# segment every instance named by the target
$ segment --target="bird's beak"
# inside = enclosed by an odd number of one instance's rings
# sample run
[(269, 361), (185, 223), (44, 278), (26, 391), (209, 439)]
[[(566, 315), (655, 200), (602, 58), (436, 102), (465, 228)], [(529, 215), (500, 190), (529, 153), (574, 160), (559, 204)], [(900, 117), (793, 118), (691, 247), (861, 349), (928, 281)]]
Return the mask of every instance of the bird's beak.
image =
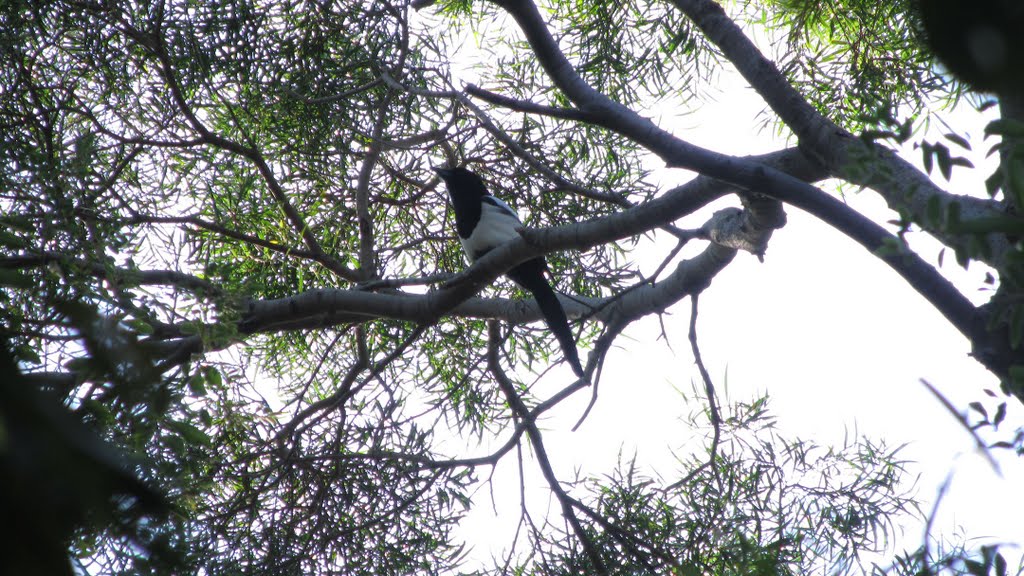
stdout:
[(431, 167), (442, 179), (447, 179), (453, 175), (453, 171), (449, 168), (437, 167)]

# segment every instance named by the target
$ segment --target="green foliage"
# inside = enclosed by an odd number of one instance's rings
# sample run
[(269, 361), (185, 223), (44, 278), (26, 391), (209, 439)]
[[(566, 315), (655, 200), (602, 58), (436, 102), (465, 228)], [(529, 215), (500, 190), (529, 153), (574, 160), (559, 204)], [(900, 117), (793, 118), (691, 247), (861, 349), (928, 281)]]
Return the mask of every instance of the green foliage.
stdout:
[[(827, 448), (808, 441), (786, 439), (777, 434), (764, 397), (751, 402), (730, 404), (720, 433), (725, 440), (713, 452), (710, 441), (700, 451), (681, 458), (684, 466), (672, 477), (685, 479), (672, 485), (645, 472), (636, 457), (622, 462), (611, 475), (579, 482), (586, 495), (579, 500), (588, 511), (587, 529), (596, 547), (602, 552), (611, 573), (648, 574), (754, 574), (777, 575), (844, 572), (867, 552), (881, 552), (888, 536), (894, 533), (893, 514), (913, 505), (906, 488), (906, 463), (899, 458), (899, 451), (863, 438), (839, 448)], [(521, 573), (554, 574), (592, 573), (581, 546), (563, 552), (558, 537), (543, 542), (543, 555), (520, 566)], [(711, 430), (706, 414), (690, 423)]]
[[(482, 292), (489, 313), (412, 322), (361, 309), (298, 318), (248, 331), (242, 321), (253, 302), (274, 300), (285, 309), (315, 290), (405, 297), (436, 289), (449, 273), (464, 269), (446, 199), (429, 167), (445, 163), (467, 164), (484, 175), (491, 190), (517, 207), (529, 228), (557, 225), (611, 215), (660, 195), (647, 154), (635, 141), (589, 123), (504, 109), (466, 98), (455, 78), (476, 73), (480, 85), (510, 98), (564, 109), (572, 106), (490, 4), (456, 0), (414, 14), (407, 4), (384, 1), (98, 2), (13, 0), (0, 5), (0, 327), (27, 382), (54, 395), (94, 435), (132, 457), (115, 476), (160, 490), (172, 513), (147, 519), (120, 497), (146, 493), (102, 485), (111, 468), (76, 456), (61, 463), (62, 442), (45, 449), (40, 478), (95, 472), (102, 487), (53, 484), (74, 506), (63, 518), (38, 492), (20, 502), (59, 520), (47, 547), (52, 556), (68, 552), (90, 573), (440, 574), (459, 570), (467, 552), (456, 527), (481, 498), (482, 472), (512, 454), (544, 461), (538, 417), (583, 387), (570, 385), (552, 396), (546, 381), (527, 382), (559, 358), (546, 331), (523, 325), (491, 332), (485, 319), (522, 310), (521, 293), (505, 280)], [(589, 472), (576, 483), (554, 481), (580, 513), (580, 531), (556, 529), (548, 517), (510, 547), (516, 573), (593, 573), (590, 546), (614, 573), (741, 574), (849, 573), (863, 550), (877, 550), (912, 502), (903, 491), (904, 464), (895, 452), (865, 439), (835, 449), (775, 435), (762, 400), (724, 408), (726, 419), (702, 453), (680, 455), (682, 483), (672, 486), (633, 458), (606, 475)], [(881, 128), (865, 140), (908, 142), (929, 98), (956, 99), (959, 88), (937, 74), (921, 48), (908, 4), (852, 1), (829, 4), (787, 1), (761, 4), (761, 24), (788, 37), (785, 70), (810, 101), (847, 127)], [(541, 6), (560, 47), (594, 88), (629, 106), (684, 113), (697, 109), (726, 61), (670, 3), (556, 0)], [(631, 291), (655, 285), (640, 272), (637, 236), (575, 253), (547, 255), (558, 289), (584, 301), (607, 299), (577, 329), (583, 347), (611, 346), (622, 326), (608, 326), (600, 317)], [(934, 201), (912, 219), (970, 240), (954, 249), (962, 265), (992, 255), (986, 236), (1017, 234), (1021, 220), (1013, 211), (987, 220), (965, 217), (959, 203)], [(1024, 261), (1018, 243), (1001, 262), (991, 325), (1016, 350), (1024, 343)], [(1023, 132), (1019, 121), (1004, 118), (988, 127), (1006, 161), (988, 184), (991, 199), (1024, 205), (1024, 163), (1013, 143)], [(925, 168), (946, 178), (971, 164), (959, 155), (969, 141), (951, 132), (941, 142), (919, 142)], [(983, 552), (981, 560), (959, 556), (966, 572), (1003, 575), (998, 555)], [(487, 61), (464, 71), (458, 46), (472, 35)], [(16, 437), (8, 404), (0, 401), (0, 444)], [(972, 407), (993, 428), (1003, 422), (1006, 410)], [(508, 370), (508, 387), (487, 362), (490, 350)], [(909, 249), (895, 239), (877, 252), (885, 257)], [(480, 457), (474, 449), (499, 441), (500, 447)], [(29, 421), (25, 438), (48, 427)]]
[(837, 2), (823, 2), (816, 0), (772, 0), (760, 3), (767, 7), (761, 14), (761, 23), (786, 34), (785, 53), (781, 56), (780, 67), (800, 91), (825, 115), (851, 131), (859, 133), (865, 126), (865, 112), (883, 108), (890, 114), (905, 113), (915, 117), (933, 108), (934, 102), (950, 104), (960, 98), (963, 88), (938, 71), (924, 42), (914, 0), (876, 2), (869, 0), (841, 0)]

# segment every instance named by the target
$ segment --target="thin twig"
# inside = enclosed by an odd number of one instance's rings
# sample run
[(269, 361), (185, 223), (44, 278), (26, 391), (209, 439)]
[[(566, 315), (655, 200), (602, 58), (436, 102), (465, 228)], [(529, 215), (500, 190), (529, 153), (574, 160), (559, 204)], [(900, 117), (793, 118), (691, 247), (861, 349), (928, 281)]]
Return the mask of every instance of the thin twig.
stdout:
[[(607, 567), (596, 545), (586, 532), (575, 512), (574, 500), (565, 491), (555, 473), (543, 442), (543, 438), (534, 420), (535, 417), (516, 392), (514, 384), (501, 368), (497, 351), (498, 346), (488, 346), (488, 366), (505, 396), (509, 406), (521, 419), (535, 452), (542, 474), (561, 505), (563, 516), (579, 540), (595, 572), (601, 575), (609, 574)], [(489, 340), (494, 341), (501, 340), (497, 321), (488, 321)]]
[(982, 438), (977, 433), (971, 426), (964, 415), (960, 413), (950, 401), (937, 389), (929, 382), (923, 378), (919, 380), (972, 437), (978, 449), (991, 466), (997, 475), (1002, 476), (1000, 467)]
[(702, 360), (697, 337), (696, 324), (698, 313), (699, 292), (691, 295), (691, 315), (689, 329), (689, 339), (695, 362), (705, 387), (713, 431), (712, 441), (708, 460), (693, 470), (682, 479), (666, 487), (665, 491), (673, 490), (686, 484), (706, 468), (710, 467), (716, 480), (720, 483), (715, 462), (721, 434), (721, 417), (717, 403), (714, 385)]

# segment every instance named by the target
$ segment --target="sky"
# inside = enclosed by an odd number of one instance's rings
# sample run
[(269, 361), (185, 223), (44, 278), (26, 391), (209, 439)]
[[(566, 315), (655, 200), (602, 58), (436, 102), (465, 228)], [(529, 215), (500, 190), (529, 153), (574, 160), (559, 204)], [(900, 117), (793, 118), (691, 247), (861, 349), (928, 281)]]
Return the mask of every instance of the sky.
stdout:
[[(1013, 497), (1024, 483), (1024, 463), (1012, 453), (996, 454), (997, 472), (979, 452), (971, 436), (920, 381), (927, 380), (964, 413), (971, 401), (984, 401), (991, 412), (997, 404), (982, 392), (986, 388), (998, 391), (998, 381), (969, 356), (970, 344), (898, 275), (856, 243), (794, 207), (787, 207), (788, 224), (773, 235), (763, 263), (742, 252), (701, 296), (698, 331), (702, 355), (720, 396), (744, 401), (767, 393), (781, 434), (840, 445), (846, 437), (859, 435), (883, 439), (892, 447), (905, 444), (901, 454), (917, 478), (914, 490), (924, 511), (930, 510), (947, 478), (950, 482), (933, 521), (933, 535), (967, 537), (969, 545), (1024, 542), (1024, 500)], [(659, 338), (662, 325), (653, 317), (631, 325), (607, 359), (597, 404), (579, 431), (571, 431), (590, 397), (587, 391), (560, 405), (541, 421), (548, 449), (562, 478), (572, 478), (576, 470), (599, 474), (612, 470), (620, 454), (633, 455), (652, 470), (676, 470), (671, 450), (692, 444), (695, 433), (680, 419), (699, 407), (700, 397), (683, 398), (699, 379), (687, 341), (690, 301), (684, 299), (663, 320), (669, 345)], [(702, 105), (697, 113), (679, 117), (672, 108), (644, 110), (676, 134), (699, 146), (734, 155), (761, 153), (782, 147), (787, 143), (761, 127), (762, 101), (734, 74), (725, 73), (715, 102)], [(478, 544), (471, 557), (482, 561), (501, 552), (515, 528), (519, 510), (518, 471), (511, 456), (497, 468), (478, 495), (482, 503), (470, 514), (461, 530)], [(986, 268), (980, 264), (961, 269), (949, 253), (940, 270), (978, 304), (988, 299), (982, 283)], [(954, 129), (969, 130), (974, 152), (965, 154), (980, 167), (990, 143), (980, 141), (986, 118), (965, 105), (950, 117)], [(874, 192), (849, 192), (846, 201), (879, 223), (894, 217)], [(535, 467), (525, 480), (535, 513), (560, 514)], [(980, 170), (957, 169), (947, 190), (984, 191), (983, 180), (991, 171), (992, 161)], [(924, 520), (907, 518), (894, 546), (896, 550), (915, 549), (922, 542)], [(909, 234), (909, 242), (933, 264), (941, 246), (921, 232)], [(739, 202), (728, 197), (677, 224), (684, 228), (696, 228), (716, 209)], [(1011, 399), (1002, 438), (1024, 424), (1024, 409)], [(666, 189), (693, 176), (685, 171), (664, 169), (651, 160)], [(565, 367), (545, 377), (541, 385), (556, 390), (572, 380)], [(672, 243), (650, 250), (652, 260), (638, 265), (650, 273)], [(946, 129), (935, 126), (913, 139), (939, 140)], [(908, 146), (904, 156), (920, 167), (920, 152)], [(1013, 567), (1021, 549), (1002, 548)], [(459, 73), (463, 82), (477, 82), (470, 68)], [(701, 248), (699, 243), (683, 253), (688, 255)], [(487, 453), (485, 444), (472, 452)]]

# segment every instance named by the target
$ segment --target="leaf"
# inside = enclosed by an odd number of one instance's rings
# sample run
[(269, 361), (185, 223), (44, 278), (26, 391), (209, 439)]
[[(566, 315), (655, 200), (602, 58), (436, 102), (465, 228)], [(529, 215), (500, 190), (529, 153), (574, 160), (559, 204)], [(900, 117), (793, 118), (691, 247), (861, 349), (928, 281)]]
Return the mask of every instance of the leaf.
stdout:
[(949, 150), (945, 145), (939, 144), (935, 144), (936, 159), (942, 176), (948, 181), (951, 177), (952, 165)]
[(138, 334), (147, 335), (153, 334), (154, 330), (153, 326), (146, 321), (142, 319), (133, 319), (127, 322), (128, 326), (134, 329)]
[(1002, 187), (1004, 182), (1004, 172), (1000, 169), (998, 169), (988, 177), (985, 182), (986, 189), (990, 197), (994, 197)]
[(945, 134), (945, 138), (956, 144), (961, 147), (967, 150), (971, 150), (970, 144), (965, 138), (953, 133), (949, 133)]
[(968, 559), (964, 559), (964, 564), (967, 570), (967, 572), (973, 576), (988, 576), (986, 566), (984, 563), (974, 560)]
[(992, 420), (993, 425), (997, 426), (1005, 419), (1007, 408), (1005, 401), (998, 406), (995, 414)]
[(10, 233), (4, 230), (0, 230), (0, 245), (7, 246), (13, 248), (26, 248), (30, 243), (25, 239), (19, 236)]
[(205, 396), (207, 392), (205, 386), (205, 379), (203, 375), (199, 374), (194, 374), (189, 378), (188, 385), (191, 395), (198, 397)]
[(986, 410), (980, 402), (976, 401), (969, 403), (968, 407), (978, 412), (984, 417), (987, 422), (988, 418), (988, 415)]
[(168, 427), (172, 429), (179, 434), (188, 442), (194, 444), (198, 444), (207, 447), (212, 446), (212, 440), (207, 434), (195, 426), (186, 422), (176, 421), (172, 420), (167, 422)]
[(964, 167), (969, 168), (974, 168), (973, 163), (969, 159), (962, 157), (953, 157), (951, 160), (952, 165)]
[(173, 450), (176, 454), (181, 455), (185, 453), (185, 443), (182, 437), (177, 435), (163, 435), (162, 442)]
[(204, 375), (207, 382), (211, 386), (216, 389), (223, 389), (223, 381), (221, 373), (215, 367), (207, 366), (203, 368)]
[(13, 350), (14, 354), (20, 361), (32, 364), (40, 364), (41, 360), (38, 354), (30, 347), (26, 345), (20, 345)]
[(905, 122), (900, 125), (897, 140), (902, 143), (908, 141), (912, 135), (912, 130), (913, 118), (908, 118)]

